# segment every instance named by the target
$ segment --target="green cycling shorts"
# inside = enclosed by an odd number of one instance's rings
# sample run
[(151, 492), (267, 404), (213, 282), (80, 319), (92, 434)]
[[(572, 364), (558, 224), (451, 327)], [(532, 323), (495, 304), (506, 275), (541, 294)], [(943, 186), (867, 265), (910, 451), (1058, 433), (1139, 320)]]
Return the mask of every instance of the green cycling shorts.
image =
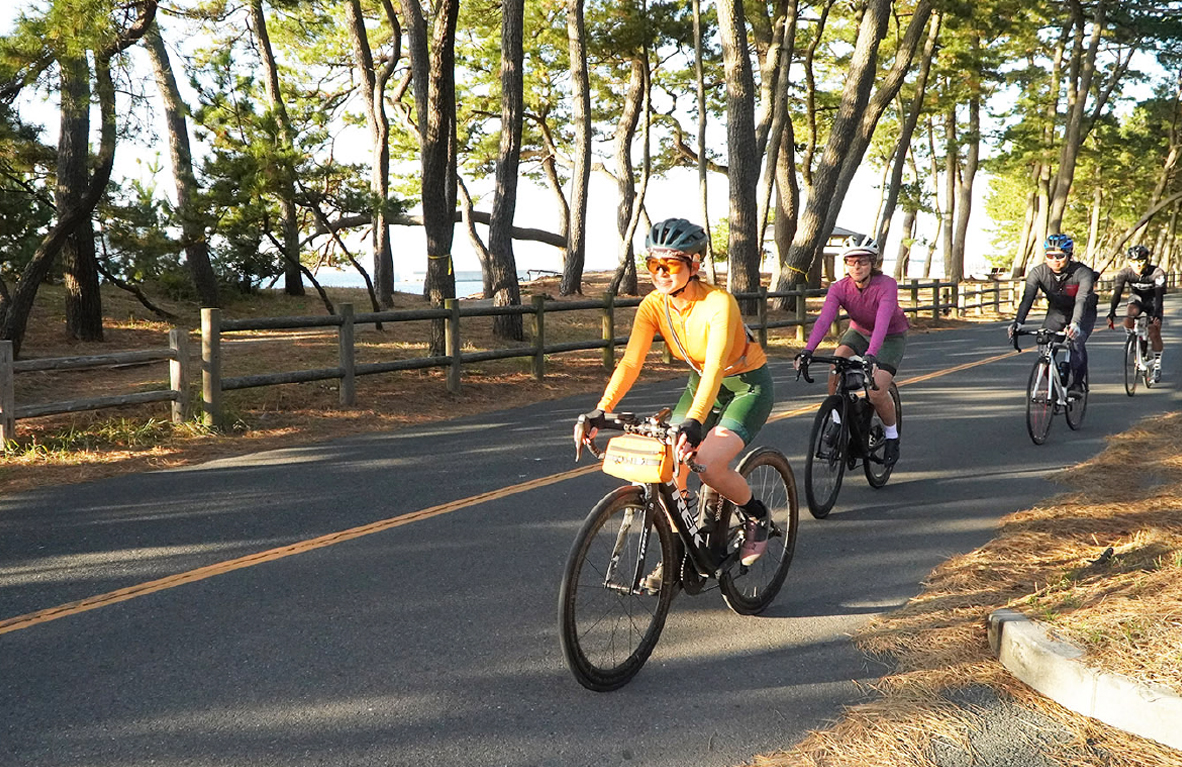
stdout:
[[(774, 402), (773, 378), (766, 364), (759, 368), (748, 372), (724, 377), (713, 408), (703, 425), (705, 433), (716, 426), (721, 426), (734, 432), (742, 438), (745, 446), (749, 445), (766, 421), (771, 412)], [(679, 424), (684, 418), (694, 398), (701, 376), (693, 370), (670, 420), (670, 424)]]
[[(906, 333), (897, 333), (887, 335), (884, 340), (877, 356), (878, 365), (893, 375), (897, 374), (898, 367), (903, 358), (906, 344)], [(838, 345), (848, 346), (854, 350), (857, 355), (864, 355), (869, 348), (870, 338), (856, 330), (850, 328), (842, 336)]]

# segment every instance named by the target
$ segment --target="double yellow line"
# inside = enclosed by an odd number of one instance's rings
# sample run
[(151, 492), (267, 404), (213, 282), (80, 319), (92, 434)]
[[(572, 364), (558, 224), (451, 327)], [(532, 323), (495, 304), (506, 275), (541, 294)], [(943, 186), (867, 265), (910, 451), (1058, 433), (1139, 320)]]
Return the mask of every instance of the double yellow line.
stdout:
[[(594, 463), (574, 469), (379, 521), (214, 564), (177, 574), (0, 621), (0, 634), (4, 634), (212, 577), (340, 543), (535, 489), (551, 485), (599, 471), (599, 463)], [(963, 364), (901, 381), (897, 385), (904, 386), (925, 381), (1014, 356), (1014, 351), (981, 360)], [(813, 412), (817, 407), (815, 403), (773, 415), (767, 420), (777, 421)]]

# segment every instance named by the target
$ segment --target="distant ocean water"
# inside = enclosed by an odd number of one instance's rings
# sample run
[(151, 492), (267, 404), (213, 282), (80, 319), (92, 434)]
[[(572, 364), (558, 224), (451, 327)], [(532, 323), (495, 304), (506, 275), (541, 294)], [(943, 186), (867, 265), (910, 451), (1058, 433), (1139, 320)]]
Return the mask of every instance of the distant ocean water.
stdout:
[[(461, 298), (481, 297), (483, 286), (482, 274), (478, 271), (457, 271), (455, 275), (456, 281), (456, 295)], [(356, 271), (331, 271), (323, 270), (317, 277), (321, 284), (337, 287), (346, 287), (361, 288), (365, 286), (364, 281)], [(396, 291), (414, 294), (421, 294), (424, 286), (424, 276), (421, 272), (406, 276), (398, 275), (394, 285)], [(532, 275), (526, 271), (518, 271), (518, 279), (523, 282), (537, 276), (536, 270)]]

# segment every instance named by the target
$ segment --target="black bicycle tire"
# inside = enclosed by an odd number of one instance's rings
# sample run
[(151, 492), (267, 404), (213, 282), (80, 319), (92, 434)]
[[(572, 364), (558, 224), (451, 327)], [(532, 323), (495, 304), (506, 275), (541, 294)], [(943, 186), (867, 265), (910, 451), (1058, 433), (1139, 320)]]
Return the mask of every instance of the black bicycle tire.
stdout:
[(1136, 334), (1130, 334), (1126, 339), (1124, 350), (1124, 385), (1126, 393), (1129, 397), (1134, 396), (1137, 388), (1137, 377), (1139, 373), (1137, 363), (1136, 345), (1137, 339)]
[[(794, 474), (786, 457), (772, 447), (759, 447), (747, 454), (738, 465), (737, 471), (750, 481), (753, 490), (769, 507), (775, 527), (768, 541), (768, 547), (764, 554), (750, 566), (738, 565), (720, 575), (719, 586), (725, 602), (737, 614), (756, 615), (767, 609), (780, 591), (792, 562), (799, 524), (799, 504)], [(769, 467), (782, 484), (784, 491), (782, 502), (777, 491), (774, 495), (756, 471), (763, 467)], [(717, 528), (726, 531), (739, 516), (733, 503), (725, 503)], [(751, 595), (744, 594), (745, 588), (759, 582)], [(728, 532), (726, 540), (735, 540)]]
[[(1054, 402), (1048, 399), (1040, 407), (1036, 407), (1035, 393), (1034, 388), (1039, 376), (1039, 369), (1045, 369), (1047, 376), (1054, 374), (1051, 364), (1045, 359), (1040, 357), (1033, 365), (1026, 389), (1026, 424), (1028, 433), (1035, 445), (1044, 445), (1049, 433), (1054, 413)], [(1036, 427), (1033, 420), (1036, 410), (1040, 410), (1045, 416), (1044, 426)]]
[(1070, 429), (1077, 432), (1082, 426), (1087, 411), (1089, 390), (1087, 379), (1085, 377), (1082, 394), (1079, 398), (1073, 399), (1069, 398), (1065, 414), (1066, 421)]
[[(580, 577), (588, 564), (589, 550), (607, 521), (627, 508), (639, 509), (643, 513), (643, 497), (639, 488), (622, 487), (602, 498), (588, 515), (574, 541), (567, 559), (559, 594), (559, 634), (561, 647), (569, 668), (579, 683), (590, 690), (602, 692), (614, 690), (628, 683), (639, 671), (653, 651), (662, 631), (674, 593), (679, 562), (675, 562), (674, 534), (664, 513), (658, 508), (652, 519), (653, 529), (648, 544), (650, 558), (654, 546), (658, 547), (663, 568), (663, 582), (652, 611), (648, 611), (647, 625), (639, 633), (639, 641), (620, 662), (609, 667), (594, 660), (587, 645), (589, 641), (579, 630), (579, 593), (596, 593), (589, 588), (594, 579), (582, 582)], [(601, 591), (611, 596), (632, 599), (640, 595), (622, 594), (604, 589), (600, 580)], [(625, 572), (634, 566), (634, 559), (624, 563)], [(646, 559), (645, 568), (653, 560)], [(629, 626), (628, 637), (633, 634)]]
[[(869, 485), (875, 489), (880, 489), (886, 485), (893, 471), (894, 465), (890, 466), (874, 461), (872, 457), (876, 451), (867, 449), (868, 456), (863, 461), (864, 472)], [(894, 403), (896, 414), (896, 425), (901, 438), (902, 424), (902, 414), (901, 401), (896, 384), (892, 380), (888, 392)], [(877, 457), (881, 459), (883, 450), (879, 449)], [(876, 471), (881, 466), (882, 472)]]
[[(848, 420), (843, 397), (834, 393), (826, 398), (818, 410), (811, 429), (805, 463), (805, 492), (808, 508), (814, 518), (823, 519), (830, 513), (839, 494), (846, 466), (849, 434)], [(835, 408), (843, 415), (836, 463), (837, 471), (832, 488), (825, 499), (818, 499), (814, 490), (814, 461), (820, 448), (820, 443), (828, 417), (828, 413)]]

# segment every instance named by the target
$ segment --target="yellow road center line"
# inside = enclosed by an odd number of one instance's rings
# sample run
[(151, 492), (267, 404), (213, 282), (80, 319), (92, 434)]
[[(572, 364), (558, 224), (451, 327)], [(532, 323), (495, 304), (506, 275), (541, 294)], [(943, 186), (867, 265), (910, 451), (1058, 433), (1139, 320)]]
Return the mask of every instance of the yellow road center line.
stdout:
[[(351, 540), (491, 501), (536, 489), (600, 471), (600, 464), (596, 463), (574, 469), (367, 524), (203, 567), (0, 621), (0, 635), (179, 586)], [(1014, 356), (1015, 351), (974, 362), (970, 362), (901, 381), (897, 386), (904, 386), (940, 377)], [(777, 421), (814, 412), (818, 406), (814, 403), (770, 416), (767, 421)]]

